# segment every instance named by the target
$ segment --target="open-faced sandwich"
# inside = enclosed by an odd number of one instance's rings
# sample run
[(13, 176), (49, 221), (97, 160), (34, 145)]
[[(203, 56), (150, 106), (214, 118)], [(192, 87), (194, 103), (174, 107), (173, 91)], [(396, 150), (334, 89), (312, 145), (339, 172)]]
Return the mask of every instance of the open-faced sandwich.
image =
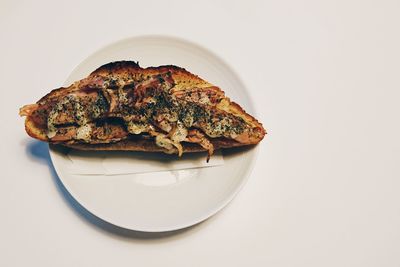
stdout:
[(25, 125), (26, 131), (31, 137), (54, 144), (58, 144), (81, 150), (120, 150), (176, 153), (180, 155), (185, 152), (208, 151), (208, 159), (216, 149), (258, 144), (266, 134), (263, 125), (224, 95), (224, 91), (180, 67), (168, 66), (141, 68), (137, 63), (130, 61), (111, 62), (102, 66), (83, 79), (74, 83), (70, 86), (53, 90), (34, 104), (26, 105), (20, 109), (20, 116), (26, 116)]

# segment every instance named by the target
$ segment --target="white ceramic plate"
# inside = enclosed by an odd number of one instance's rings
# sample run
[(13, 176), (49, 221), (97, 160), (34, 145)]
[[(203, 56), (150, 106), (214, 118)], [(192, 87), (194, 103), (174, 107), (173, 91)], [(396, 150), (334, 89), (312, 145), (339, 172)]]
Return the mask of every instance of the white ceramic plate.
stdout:
[[(113, 176), (93, 175), (72, 175), (65, 168), (70, 163), (63, 150), (50, 147), (50, 154), (55, 168), (61, 181), (72, 196), (84, 207), (93, 214), (110, 223), (124, 228), (141, 231), (155, 232), (176, 230), (190, 226), (203, 221), (217, 212), (230, 202), (244, 184), (249, 174), (256, 156), (256, 147), (244, 149), (235, 149), (231, 151), (224, 151), (224, 166), (187, 170), (159, 172), (150, 174), (134, 174)], [(241, 104), (249, 113), (254, 114), (252, 105), (244, 85), (235, 73), (218, 57), (209, 51), (190, 42), (175, 38), (159, 36), (143, 36), (123, 40), (112, 44), (96, 52), (77, 66), (64, 84), (67, 85), (86, 76), (96, 68), (108, 62), (119, 60), (131, 60), (138, 61), (142, 67), (171, 64), (183, 67), (216, 85), (222, 88), (231, 99)]]

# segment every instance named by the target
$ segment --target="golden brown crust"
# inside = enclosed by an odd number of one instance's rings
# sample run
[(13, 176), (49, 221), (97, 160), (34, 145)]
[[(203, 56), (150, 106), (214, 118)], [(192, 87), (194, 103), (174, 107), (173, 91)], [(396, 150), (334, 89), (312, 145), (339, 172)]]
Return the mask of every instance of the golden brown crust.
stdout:
[(46, 129), (44, 129), (35, 124), (34, 120), (30, 119), (32, 118), (28, 116), (25, 120), (25, 129), (29, 136), (30, 136), (39, 140), (48, 142), (49, 140), (46, 134)]

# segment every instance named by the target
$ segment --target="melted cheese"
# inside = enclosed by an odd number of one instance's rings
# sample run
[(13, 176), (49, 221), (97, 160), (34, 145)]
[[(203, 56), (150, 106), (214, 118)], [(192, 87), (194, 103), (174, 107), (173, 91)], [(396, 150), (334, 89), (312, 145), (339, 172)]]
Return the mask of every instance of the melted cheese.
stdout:
[(199, 101), (197, 101), (201, 104), (210, 104), (211, 102), (208, 96), (205, 92), (201, 92)]
[(84, 109), (78, 101), (77, 101), (75, 102), (74, 103), (74, 107), (75, 117), (79, 125), (83, 125), (87, 124), (87, 117), (86, 113)]
[(169, 154), (176, 153), (177, 150), (180, 157), (183, 153), (183, 149), (182, 145), (178, 142), (175, 142), (169, 138), (164, 134), (152, 131), (153, 132), (150, 132), (152, 136), (155, 136), (155, 141), (157, 146), (167, 149), (166, 150), (165, 152)]
[(172, 129), (172, 125), (171, 127), (170, 123), (165, 120), (162, 120), (162, 121), (158, 123), (158, 125), (162, 130), (166, 132), (170, 132)]
[(54, 122), (57, 117), (59, 113), (57, 109), (53, 109), (49, 114), (48, 118), (47, 119), (47, 126), (48, 130), (47, 133), (47, 137), (51, 139), (52, 138), (56, 135), (57, 131), (55, 125), (54, 127)]
[(215, 138), (223, 136), (228, 135), (228, 130), (227, 130), (232, 123), (229, 119), (230, 118), (222, 118), (222, 119), (211, 124), (212, 123), (207, 123), (203, 125), (203, 129), (205, 133), (209, 136), (213, 138)]
[(170, 122), (176, 122), (178, 119), (178, 114), (175, 112), (173, 111), (169, 111), (171, 112), (166, 114), (165, 113), (164, 118)]
[(86, 125), (81, 126), (78, 128), (77, 129), (76, 135), (76, 139), (80, 140), (89, 141), (91, 137), (91, 133), (92, 129), (90, 125), (88, 124), (84, 124)]
[(129, 133), (135, 134), (139, 134), (146, 131), (148, 127), (145, 123), (138, 122), (134, 122), (130, 121), (127, 125), (127, 130), (128, 128)]
[(174, 130), (171, 135), (171, 140), (175, 143), (179, 143), (185, 140), (186, 136), (188, 135), (188, 131), (185, 127), (182, 122), (178, 121), (177, 123), (177, 127)]
[(166, 148), (169, 153), (173, 153), (175, 152), (173, 142), (163, 134), (159, 134), (155, 137), (155, 141), (158, 146), (161, 147)]

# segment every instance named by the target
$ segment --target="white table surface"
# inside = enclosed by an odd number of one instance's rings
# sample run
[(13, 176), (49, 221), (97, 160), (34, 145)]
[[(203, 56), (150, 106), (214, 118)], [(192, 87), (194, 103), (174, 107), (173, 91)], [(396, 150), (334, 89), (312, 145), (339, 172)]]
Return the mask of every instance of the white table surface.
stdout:
[[(4, 1), (0, 2), (1, 138), (0, 219), (0, 266), (317, 266), (400, 266), (400, 30), (400, 1), (199, 1), (195, 2), (177, 1), (66, 1)], [(211, 219), (192, 228), (174, 233), (152, 235), (121, 230), (100, 222), (81, 209), (63, 190), (49, 162), (47, 147), (28, 138), (23, 128), (23, 119), (18, 117), (18, 107), (35, 101), (51, 89), (61, 85), (74, 67), (90, 54), (105, 45), (123, 38), (143, 34), (166, 34), (191, 40), (212, 50), (223, 58), (237, 71), (250, 90), (260, 118), (270, 133), (261, 144), (259, 157), (248, 183), (230, 205)]]

